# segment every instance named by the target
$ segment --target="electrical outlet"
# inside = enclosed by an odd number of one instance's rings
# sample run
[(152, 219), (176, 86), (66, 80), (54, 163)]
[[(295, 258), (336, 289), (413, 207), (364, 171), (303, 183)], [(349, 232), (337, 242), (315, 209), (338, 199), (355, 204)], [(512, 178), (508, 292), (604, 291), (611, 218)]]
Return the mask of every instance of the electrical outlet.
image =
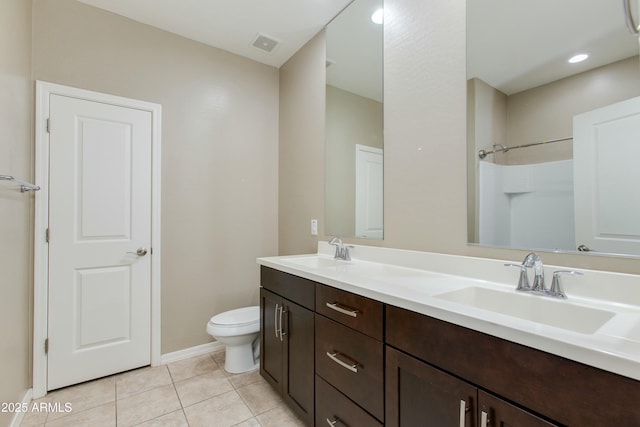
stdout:
[(311, 235), (318, 235), (318, 227), (317, 229), (318, 224), (317, 219), (312, 219), (311, 222)]

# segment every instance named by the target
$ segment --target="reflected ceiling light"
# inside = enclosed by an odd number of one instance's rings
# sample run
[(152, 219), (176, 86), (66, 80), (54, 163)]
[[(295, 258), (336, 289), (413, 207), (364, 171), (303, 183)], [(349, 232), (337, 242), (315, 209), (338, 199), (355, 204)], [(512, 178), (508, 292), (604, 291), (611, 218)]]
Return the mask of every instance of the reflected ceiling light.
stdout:
[(378, 8), (371, 16), (371, 20), (376, 24), (383, 24), (384, 16), (384, 12), (382, 8)]
[(578, 54), (572, 57), (567, 61), (570, 63), (577, 63), (581, 62), (585, 60), (589, 57), (589, 55), (585, 53), (580, 53), (582, 54)]

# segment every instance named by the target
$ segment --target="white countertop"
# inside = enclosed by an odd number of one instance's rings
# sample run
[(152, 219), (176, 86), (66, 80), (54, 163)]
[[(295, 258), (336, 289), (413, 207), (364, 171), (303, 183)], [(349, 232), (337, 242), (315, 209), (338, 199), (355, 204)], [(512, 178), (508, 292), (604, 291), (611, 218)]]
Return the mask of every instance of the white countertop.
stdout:
[[(584, 276), (562, 276), (568, 299), (563, 300), (537, 295), (516, 293), (530, 299), (533, 307), (548, 303), (551, 310), (540, 309), (539, 322), (486, 309), (482, 309), (443, 298), (443, 294), (468, 288), (481, 288), (507, 293), (515, 293), (519, 270), (504, 268), (505, 261), (356, 245), (351, 251), (353, 260), (349, 262), (333, 260), (333, 248), (325, 242), (319, 242), (317, 254), (258, 258), (258, 264), (275, 269), (468, 328), (635, 379), (640, 381), (640, 276), (580, 269)], [(593, 309), (599, 312), (613, 312), (612, 318), (595, 330), (584, 333), (544, 324), (551, 312), (564, 313), (564, 308)], [(545, 266), (548, 287), (553, 271), (570, 269), (566, 267)]]

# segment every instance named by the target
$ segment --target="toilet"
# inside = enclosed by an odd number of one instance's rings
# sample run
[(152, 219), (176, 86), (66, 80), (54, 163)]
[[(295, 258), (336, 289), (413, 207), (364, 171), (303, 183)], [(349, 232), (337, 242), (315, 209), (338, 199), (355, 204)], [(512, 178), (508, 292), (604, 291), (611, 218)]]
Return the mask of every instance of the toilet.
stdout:
[(253, 370), (259, 367), (260, 342), (259, 338), (260, 324), (260, 306), (250, 306), (227, 311), (214, 316), (210, 320), (207, 325), (207, 333), (226, 346), (225, 363), (225, 371), (232, 373), (241, 373)]

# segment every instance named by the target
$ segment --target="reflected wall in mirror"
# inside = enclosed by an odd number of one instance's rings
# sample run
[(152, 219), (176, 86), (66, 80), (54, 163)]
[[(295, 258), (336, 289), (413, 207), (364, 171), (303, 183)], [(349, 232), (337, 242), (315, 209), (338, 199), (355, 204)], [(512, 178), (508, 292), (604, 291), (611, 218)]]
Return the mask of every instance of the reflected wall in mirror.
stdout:
[(372, 15), (382, 8), (382, 0), (355, 0), (326, 26), (326, 77), (325, 174), (325, 229), (327, 235), (347, 236), (377, 239), (383, 239), (383, 105), (382, 101), (383, 33), (383, 24), (374, 22)]
[[(560, 251), (584, 251), (640, 256), (640, 158), (640, 68), (638, 56), (638, 37), (627, 30), (622, 4), (608, 0), (541, 0), (534, 2), (515, 2), (511, 0), (467, 0), (467, 74), (468, 238), (470, 243), (492, 246)], [(576, 54), (588, 54), (586, 61), (572, 63), (567, 61)]]

